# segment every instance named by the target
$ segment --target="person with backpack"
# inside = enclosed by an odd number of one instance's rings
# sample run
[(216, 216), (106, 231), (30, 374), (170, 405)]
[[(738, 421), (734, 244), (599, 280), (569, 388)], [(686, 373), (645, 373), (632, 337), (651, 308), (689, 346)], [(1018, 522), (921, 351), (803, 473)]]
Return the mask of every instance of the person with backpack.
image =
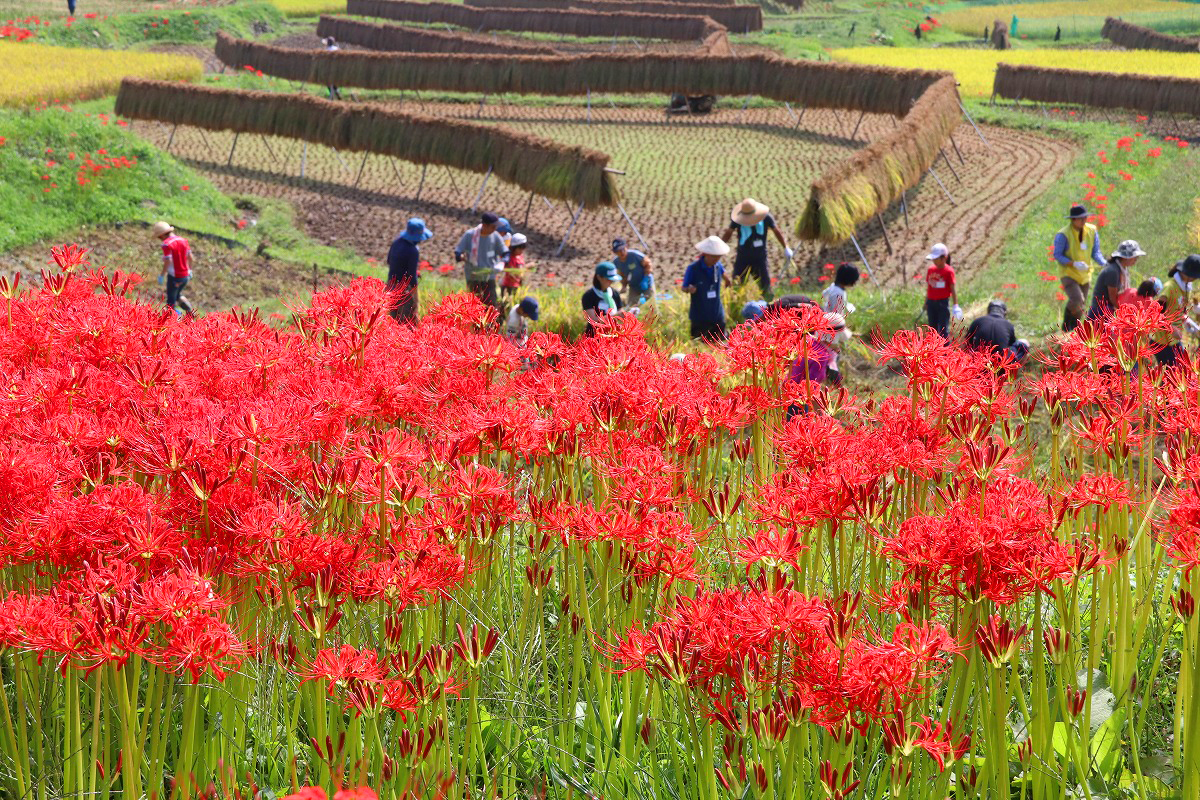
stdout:
[(180, 315), (194, 312), (194, 306), (181, 294), (191, 278), (191, 251), (189, 241), (178, 235), (170, 224), (164, 221), (158, 221), (152, 227), (152, 232), (162, 243), (163, 264), (159, 279), (161, 285), (165, 280), (166, 305)]

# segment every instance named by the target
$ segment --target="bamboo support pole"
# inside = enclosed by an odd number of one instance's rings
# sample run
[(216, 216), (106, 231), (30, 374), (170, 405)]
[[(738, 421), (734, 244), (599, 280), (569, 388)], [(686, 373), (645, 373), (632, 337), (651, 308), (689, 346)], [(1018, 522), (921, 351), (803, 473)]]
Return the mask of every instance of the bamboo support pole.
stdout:
[(554, 253), (555, 257), (561, 255), (565, 248), (572, 232), (583, 210), (583, 203), (581, 202), (578, 208), (575, 212), (571, 222), (558, 248)]
[(622, 204), (618, 203), (617, 207), (627, 223), (632, 230), (644, 249), (648, 252), (650, 248), (648, 244), (644, 239), (624, 208)]
[(865, 110), (860, 113), (860, 116), (856, 124), (850, 137), (852, 140), (855, 139), (862, 123), (865, 117), (866, 112)]
[(953, 205), (957, 205), (952, 196), (945, 185), (932, 167), (930, 167), (929, 172), (934, 178), (952, 204)]
[(174, 124), (172, 128), (165, 149), (169, 153), (173, 142), (174, 137), (178, 127), (178, 124)]
[(365, 169), (369, 153), (364, 152), (362, 161), (352, 188), (357, 189), (359, 185)]
[(961, 179), (955, 170), (952, 164), (948, 158), (943, 148), (939, 148), (939, 152), (954, 177), (959, 184), (962, 183)]
[(414, 202), (419, 202), (426, 176), (428, 164), (422, 164), (422, 170), (418, 188), (414, 198)]
[(985, 145), (991, 150), (991, 146), (981, 130), (976, 124), (960, 99), (958, 103), (961, 110), (964, 115)]
[(952, 135), (948, 137), (959, 159), (961, 164), (965, 165), (965, 160), (960, 149)]
[(851, 240), (872, 282), (878, 283), (875, 278), (873, 271), (866, 257), (855, 236), (851, 234)]
[(529, 196), (522, 226), (522, 227), (527, 228), (528, 226), (530, 214), (535, 194), (532, 190)]
[(492, 166), (489, 167), (484, 177), (478, 193), (472, 206), (471, 213), (473, 214), (477, 213), (478, 208), (484, 194), (489, 179), (492, 172)]
[(889, 255), (894, 255), (894, 250), (881, 213), (877, 213), (877, 219), (880, 225), (883, 235), (886, 247)]

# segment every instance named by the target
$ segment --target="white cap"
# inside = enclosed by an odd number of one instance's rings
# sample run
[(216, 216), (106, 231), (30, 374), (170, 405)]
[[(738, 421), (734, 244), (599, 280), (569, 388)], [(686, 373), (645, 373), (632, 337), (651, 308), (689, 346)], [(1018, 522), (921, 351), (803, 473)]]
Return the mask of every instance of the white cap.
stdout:
[(936, 243), (931, 249), (930, 253), (926, 256), (926, 260), (933, 260), (942, 257), (947, 256), (949, 251), (946, 245), (942, 243)]
[(509, 247), (513, 247), (525, 245), (527, 244), (527, 237), (523, 234), (514, 232), (509, 243)]

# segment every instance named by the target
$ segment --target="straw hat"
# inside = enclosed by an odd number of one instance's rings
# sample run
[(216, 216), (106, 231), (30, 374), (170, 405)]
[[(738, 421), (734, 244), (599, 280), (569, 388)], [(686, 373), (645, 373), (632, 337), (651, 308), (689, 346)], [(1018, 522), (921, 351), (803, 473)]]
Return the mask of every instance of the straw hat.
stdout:
[(720, 238), (714, 235), (708, 237), (695, 245), (696, 250), (703, 254), (709, 255), (722, 256), (727, 255), (730, 251), (729, 245)]
[(159, 221), (154, 224), (151, 229), (153, 235), (160, 236), (173, 232), (174, 228), (168, 223), (164, 221)]
[(769, 212), (769, 208), (765, 205), (758, 202), (752, 198), (747, 198), (734, 207), (731, 213), (731, 219), (734, 223), (747, 226), (756, 225), (764, 219)]

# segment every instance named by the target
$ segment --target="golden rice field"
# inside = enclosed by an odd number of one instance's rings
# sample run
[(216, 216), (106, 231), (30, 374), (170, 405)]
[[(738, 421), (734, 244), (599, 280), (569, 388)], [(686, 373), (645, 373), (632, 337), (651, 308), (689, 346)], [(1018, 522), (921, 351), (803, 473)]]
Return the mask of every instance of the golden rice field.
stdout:
[(1141, 51), (1121, 52), (1117, 59), (1112, 52), (1093, 50), (1038, 49), (1004, 51), (956, 48), (920, 48), (861, 47), (834, 50), (832, 54), (835, 60), (864, 64), (909, 68), (942, 69), (954, 72), (960, 84), (960, 94), (990, 97), (997, 63), (1003, 63), (1119, 73), (1129, 73), (1200, 78), (1200, 54)]
[(995, 5), (984, 5), (945, 12), (938, 17), (943, 24), (960, 33), (977, 34), (998, 19), (1009, 22), (1015, 14), (1019, 20), (1045, 20), (1053, 18), (1066, 19), (1077, 17), (1090, 17), (1102, 22), (1105, 16), (1118, 16), (1137, 23), (1139, 14), (1175, 14), (1189, 17), (1197, 12), (1196, 4), (1169, 0), (1060, 0), (1050, 2)]
[(271, 0), (272, 4), (286, 16), (293, 17), (302, 17), (330, 13), (344, 13), (346, 9), (346, 0)]
[(0, 42), (0, 107), (19, 107), (35, 105), (42, 101), (59, 102), (89, 99), (114, 93), (124, 77), (133, 76), (166, 80), (198, 80), (202, 72), (202, 63), (194, 58), (176, 55), (61, 47), (28, 43)]

